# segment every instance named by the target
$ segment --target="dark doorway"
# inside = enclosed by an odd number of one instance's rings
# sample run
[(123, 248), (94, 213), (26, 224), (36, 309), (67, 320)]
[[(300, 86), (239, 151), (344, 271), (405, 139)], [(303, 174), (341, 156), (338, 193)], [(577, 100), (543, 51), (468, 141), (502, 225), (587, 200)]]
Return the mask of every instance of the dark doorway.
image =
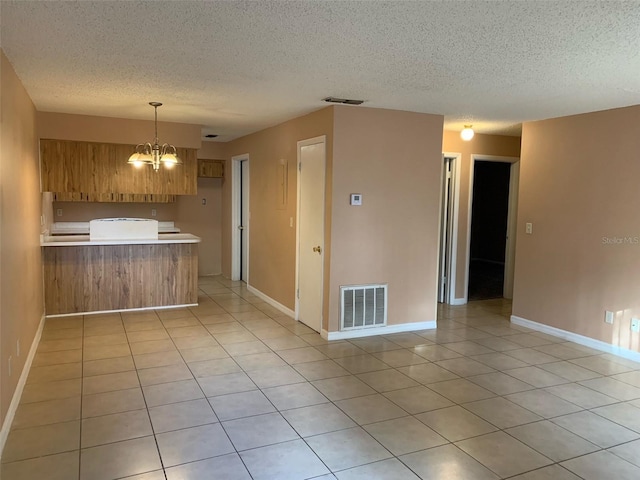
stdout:
[(474, 166), (473, 195), (470, 247), (470, 256), (468, 300), (478, 300), (503, 297), (505, 266), (505, 253), (507, 237), (507, 226), (511, 164), (504, 162), (476, 161)]

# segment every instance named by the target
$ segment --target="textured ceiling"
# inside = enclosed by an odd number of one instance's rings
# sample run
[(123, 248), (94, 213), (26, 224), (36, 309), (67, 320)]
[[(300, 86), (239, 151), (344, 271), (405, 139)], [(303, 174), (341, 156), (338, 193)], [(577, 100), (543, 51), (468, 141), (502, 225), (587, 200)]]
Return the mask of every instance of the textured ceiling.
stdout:
[(365, 106), (444, 114), (446, 129), (458, 129), (470, 122), (481, 133), (517, 134), (523, 121), (640, 104), (640, 1), (341, 1), (51, 1), (1, 1), (1, 45), (39, 110), (151, 120), (153, 112), (147, 101), (161, 101), (160, 120), (202, 124), (204, 133), (217, 133), (223, 142), (326, 106), (320, 100), (326, 96), (365, 99)]

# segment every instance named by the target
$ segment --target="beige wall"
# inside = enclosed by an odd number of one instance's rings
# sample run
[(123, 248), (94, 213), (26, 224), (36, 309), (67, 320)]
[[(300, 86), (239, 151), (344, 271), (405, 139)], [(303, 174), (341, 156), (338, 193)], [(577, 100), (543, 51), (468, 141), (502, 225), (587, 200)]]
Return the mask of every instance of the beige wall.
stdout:
[[(332, 227), (329, 318), (328, 331), (338, 331), (340, 301), (339, 290), (340, 285), (376, 283), (388, 283), (388, 321), (389, 325), (436, 320), (436, 288), (443, 116), (398, 111), (364, 108), (335, 107), (334, 134)], [(349, 193), (362, 193), (364, 205), (357, 207), (349, 206)]]
[[(179, 196), (176, 203), (176, 224), (182, 231), (191, 233), (200, 237), (202, 241), (199, 246), (199, 275), (217, 275), (222, 273), (221, 261), (222, 219), (222, 189), (225, 179), (213, 178), (198, 178), (198, 192), (196, 196)], [(225, 144), (218, 142), (203, 142), (197, 158), (210, 159), (224, 159)], [(206, 205), (201, 204), (206, 199)]]
[[(135, 144), (154, 141), (154, 131), (153, 110), (149, 106), (149, 120), (139, 120), (47, 112), (37, 112), (39, 138), (124, 144)], [(158, 135), (160, 142), (172, 144), (179, 147), (192, 148), (201, 148), (201, 125), (166, 122), (158, 121)], [(160, 118), (162, 113), (160, 108), (159, 114)]]
[[(640, 285), (640, 196), (637, 191), (640, 175), (640, 106), (631, 107), (523, 124), (513, 315), (573, 332), (635, 351), (640, 351), (640, 334), (630, 334), (630, 317), (640, 315), (640, 297), (637, 290)], [(604, 324), (605, 309), (620, 312), (613, 325)], [(533, 235), (524, 234), (525, 222), (533, 223)], [(617, 236), (621, 244), (605, 244), (605, 238), (614, 243)], [(624, 237), (630, 237), (630, 243), (624, 243)]]
[[(0, 191), (0, 413), (3, 422), (43, 313), (41, 250), (39, 245), (41, 202), (39, 187), (38, 154), (36, 130), (36, 112), (33, 104), (4, 53), (0, 49), (1, 63), (1, 108)], [(8, 358), (12, 356), (12, 375), (8, 376)], [(17, 342), (20, 342), (20, 354), (17, 353)]]
[[(297, 183), (296, 170), (298, 141), (323, 135), (327, 135), (327, 168), (330, 173), (332, 153), (333, 109), (329, 107), (227, 143), (225, 148), (227, 164), (222, 192), (222, 271), (225, 276), (231, 275), (231, 188), (232, 184), (231, 157), (243, 154), (250, 154), (250, 199), (249, 284), (293, 311), (295, 307), (294, 289), (295, 285)], [(288, 202), (283, 209), (278, 203), (278, 170), (281, 159), (286, 161), (288, 176)], [(291, 217), (295, 222), (290, 226)]]
[(460, 186), (458, 228), (458, 239), (455, 294), (456, 298), (463, 298), (467, 295), (464, 290), (466, 270), (468, 236), (470, 177), (472, 155), (480, 155), (510, 157), (520, 157), (520, 137), (493, 135), (476, 134), (471, 141), (466, 142), (461, 139), (459, 131), (443, 131), (443, 152), (461, 154)]

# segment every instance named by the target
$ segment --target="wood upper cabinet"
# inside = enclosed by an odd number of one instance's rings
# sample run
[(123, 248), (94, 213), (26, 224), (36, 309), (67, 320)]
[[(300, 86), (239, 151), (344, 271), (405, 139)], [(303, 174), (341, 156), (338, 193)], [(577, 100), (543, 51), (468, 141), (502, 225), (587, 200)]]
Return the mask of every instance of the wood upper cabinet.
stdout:
[(215, 178), (224, 178), (224, 169), (225, 161), (223, 160), (202, 159), (198, 159), (198, 177)]
[(60, 201), (96, 201), (109, 202), (113, 201), (164, 202), (175, 200), (175, 195), (195, 195), (197, 191), (197, 149), (177, 148), (177, 154), (184, 163), (171, 169), (161, 168), (156, 172), (149, 164), (137, 169), (126, 162), (134, 149), (135, 145), (113, 144), (62, 140), (40, 139), (42, 190), (59, 194)]

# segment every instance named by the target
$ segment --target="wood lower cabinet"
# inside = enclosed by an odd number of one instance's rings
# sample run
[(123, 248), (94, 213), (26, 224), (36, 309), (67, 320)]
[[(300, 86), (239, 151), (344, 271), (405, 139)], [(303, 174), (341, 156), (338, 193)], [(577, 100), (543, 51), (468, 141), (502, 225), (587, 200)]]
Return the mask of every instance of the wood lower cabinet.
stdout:
[(211, 178), (224, 178), (224, 170), (225, 160), (198, 159), (198, 177)]
[(121, 202), (125, 201), (144, 202), (171, 202), (174, 195), (195, 195), (197, 191), (197, 149), (177, 148), (178, 155), (184, 163), (171, 169), (162, 168), (156, 172), (149, 164), (137, 169), (126, 162), (135, 149), (134, 145), (113, 144), (47, 139), (40, 139), (42, 190), (60, 195), (57, 201), (76, 201)]
[(161, 244), (64, 246), (44, 247), (45, 310), (47, 315), (53, 315), (165, 306), (198, 304), (198, 247), (196, 243), (165, 243)]

